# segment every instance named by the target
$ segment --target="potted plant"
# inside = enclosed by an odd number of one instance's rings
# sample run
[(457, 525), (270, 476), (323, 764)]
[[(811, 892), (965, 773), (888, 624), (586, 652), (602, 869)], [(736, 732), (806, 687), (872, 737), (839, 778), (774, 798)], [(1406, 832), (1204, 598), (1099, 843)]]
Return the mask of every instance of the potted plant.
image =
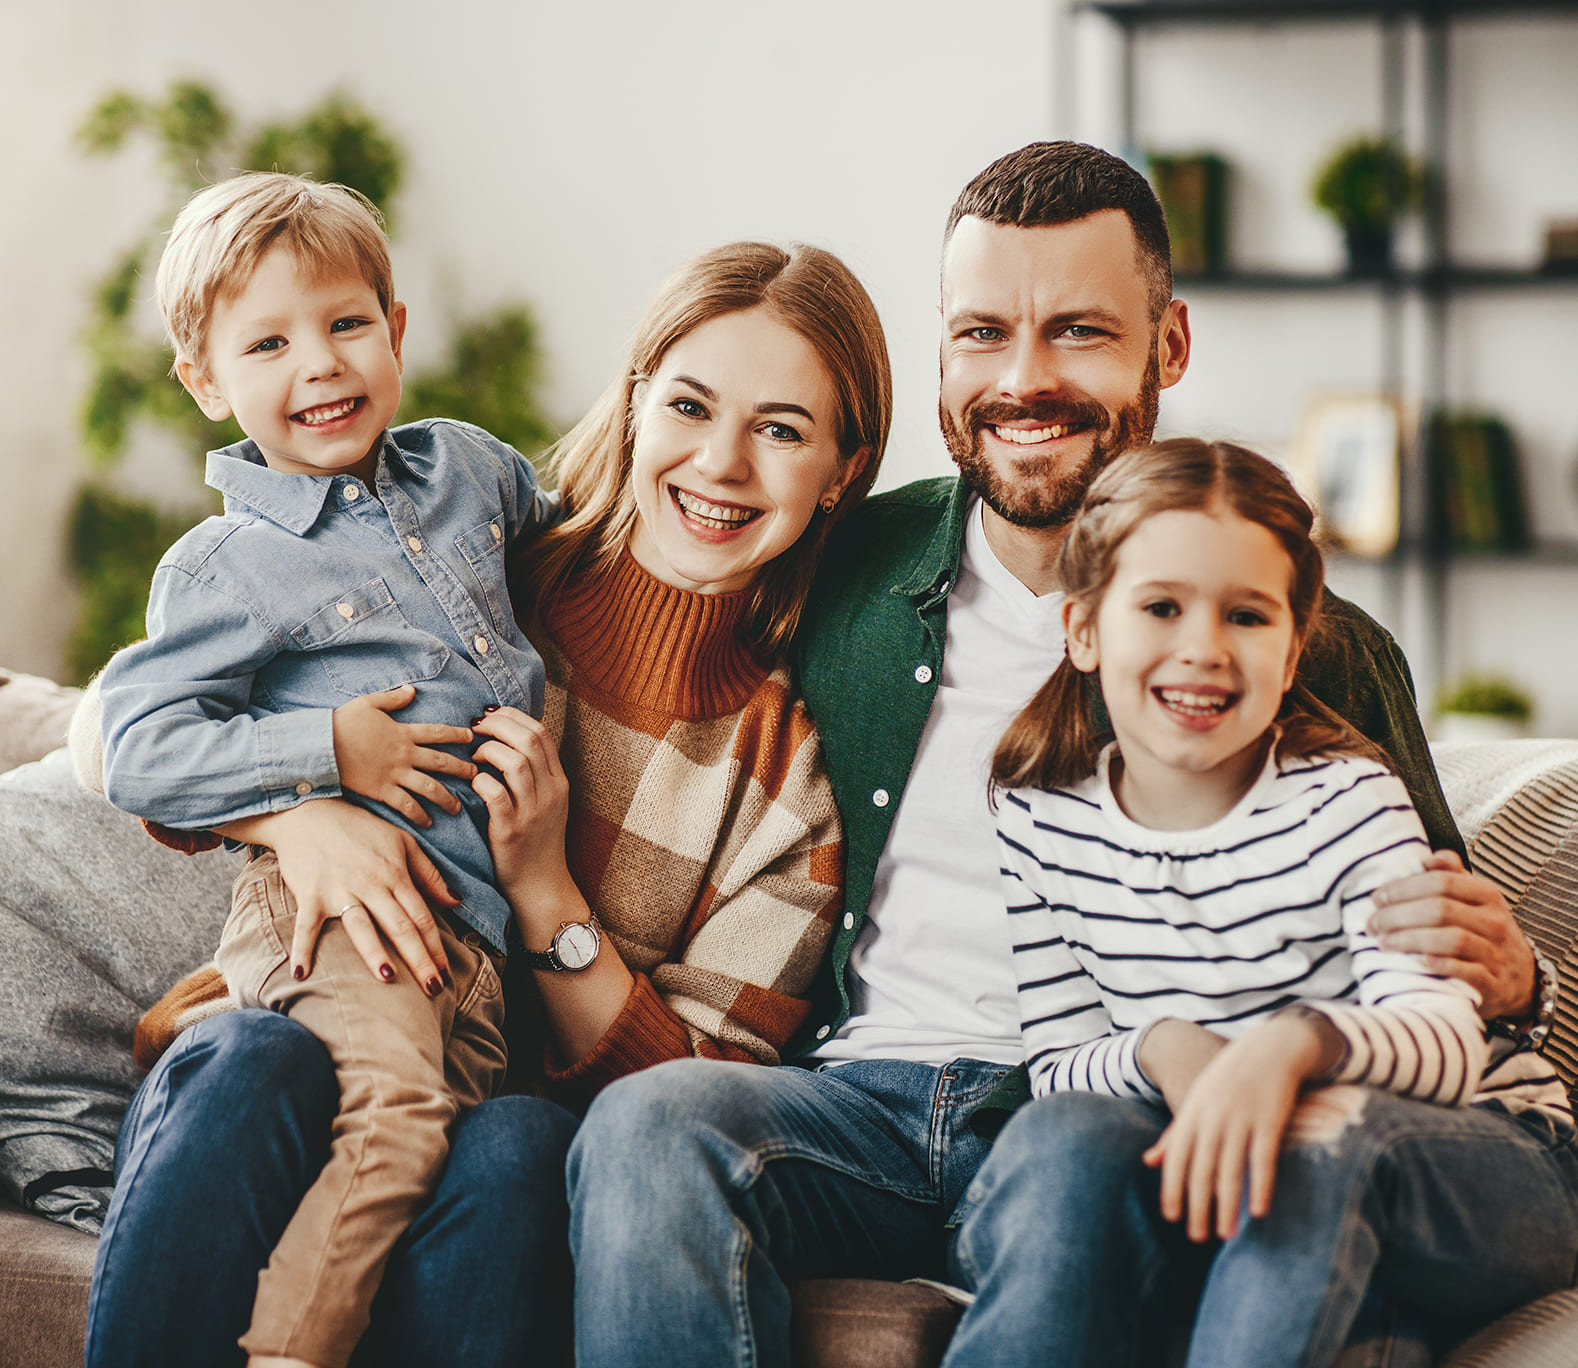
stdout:
[(1435, 741), (1480, 741), (1509, 739), (1526, 735), (1533, 712), (1533, 702), (1525, 690), (1505, 678), (1486, 675), (1468, 675), (1444, 690), (1438, 698), (1433, 737)]
[(1418, 208), (1424, 196), (1425, 166), (1390, 139), (1361, 137), (1339, 146), (1318, 170), (1310, 191), (1316, 206), (1334, 217), (1344, 232), (1351, 274), (1383, 274), (1390, 269), (1394, 228), (1399, 217)]

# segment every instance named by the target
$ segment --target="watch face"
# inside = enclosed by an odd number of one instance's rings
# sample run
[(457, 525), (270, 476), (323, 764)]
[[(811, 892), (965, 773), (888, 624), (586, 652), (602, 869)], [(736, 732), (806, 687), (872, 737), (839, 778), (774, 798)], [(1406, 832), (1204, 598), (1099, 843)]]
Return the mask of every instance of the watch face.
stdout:
[(580, 970), (588, 966), (595, 957), (598, 946), (597, 934), (588, 923), (574, 923), (561, 929), (554, 938), (554, 950), (566, 970)]

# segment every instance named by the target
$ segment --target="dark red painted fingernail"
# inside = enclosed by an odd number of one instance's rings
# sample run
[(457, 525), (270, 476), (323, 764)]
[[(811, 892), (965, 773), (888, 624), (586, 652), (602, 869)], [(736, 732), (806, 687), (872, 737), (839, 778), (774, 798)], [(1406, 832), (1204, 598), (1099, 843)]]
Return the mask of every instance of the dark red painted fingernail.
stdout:
[(471, 719), (470, 726), (474, 727), (479, 725), (483, 722), (484, 718), (479, 716), (475, 718)]
[(438, 996), (444, 986), (436, 976), (429, 979), (427, 983), (427, 992), (430, 997), (434, 997)]
[(295, 980), (300, 981), (304, 979), (306, 975), (306, 967), (298, 964), (292, 968), (292, 975)]
[(499, 710), (501, 705), (486, 705), (484, 709), (484, 714), (490, 714)]
[(386, 963), (379, 966), (379, 973), (381, 978), (386, 982), (394, 982), (396, 978), (396, 974), (391, 965)]

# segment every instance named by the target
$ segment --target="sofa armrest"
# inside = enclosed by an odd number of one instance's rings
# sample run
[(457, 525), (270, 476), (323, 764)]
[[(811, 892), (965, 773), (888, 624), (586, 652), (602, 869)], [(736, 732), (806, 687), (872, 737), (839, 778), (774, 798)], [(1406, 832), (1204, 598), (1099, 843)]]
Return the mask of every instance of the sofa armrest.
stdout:
[(41, 677), (18, 673), (0, 667), (0, 773), (33, 761), (64, 744), (68, 725), (80, 690), (61, 686)]
[(1552, 1294), (1509, 1313), (1456, 1348), (1442, 1360), (1438, 1368), (1568, 1368), (1578, 1361), (1578, 1288)]
[(1519, 740), (1484, 743), (1439, 744), (1432, 749), (1443, 788), (1468, 845), (1471, 865), (1499, 886), (1526, 935), (1557, 967), (1561, 983), (1556, 1016), (1544, 1050), (1578, 1103), (1578, 740)]

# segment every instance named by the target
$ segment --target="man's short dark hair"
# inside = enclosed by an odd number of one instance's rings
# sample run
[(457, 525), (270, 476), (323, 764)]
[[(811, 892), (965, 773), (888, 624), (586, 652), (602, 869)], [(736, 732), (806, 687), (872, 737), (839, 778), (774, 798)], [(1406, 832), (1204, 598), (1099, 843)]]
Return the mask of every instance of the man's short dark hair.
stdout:
[(968, 183), (951, 208), (944, 236), (945, 247), (961, 218), (972, 215), (992, 224), (1030, 228), (1069, 223), (1107, 209), (1120, 210), (1129, 220), (1137, 240), (1140, 266), (1147, 278), (1153, 322), (1159, 320), (1172, 296), (1170, 241), (1162, 206), (1145, 177), (1120, 158), (1088, 144), (1065, 140), (1029, 144), (994, 161)]

